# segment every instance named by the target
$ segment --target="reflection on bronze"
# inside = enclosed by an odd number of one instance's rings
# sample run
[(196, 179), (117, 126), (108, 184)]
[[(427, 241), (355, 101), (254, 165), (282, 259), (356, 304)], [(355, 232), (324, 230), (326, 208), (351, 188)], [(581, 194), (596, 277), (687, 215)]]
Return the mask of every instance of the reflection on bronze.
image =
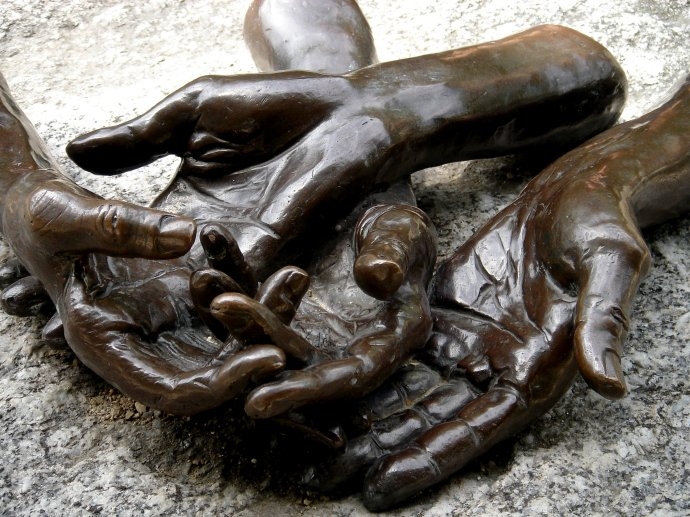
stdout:
[[(300, 309), (289, 314), (267, 311), (257, 295), (254, 300), (236, 293), (219, 296), (209, 309), (240, 342), (275, 342), (308, 369), (286, 371), (277, 382), (262, 386), (249, 397), (245, 410), (252, 416), (265, 418), (316, 402), (360, 396), (372, 390), (385, 380), (396, 367), (425, 342), (431, 329), (431, 319), (426, 290), (435, 261), (435, 232), (427, 216), (414, 207), (415, 199), (407, 178), (380, 192), (368, 195), (343, 219), (335, 223), (336, 230), (312, 250), (303, 265), (309, 273), (311, 285)], [(245, 38), (260, 67), (266, 62), (283, 69), (307, 68), (326, 73), (344, 73), (376, 63), (376, 54), (368, 25), (355, 2), (340, 0), (296, 3), (279, 0), (259, 0), (253, 3), (245, 19)], [(321, 45), (332, 36), (339, 45)], [(223, 275), (218, 271), (204, 271), (207, 277)], [(294, 298), (284, 306), (295, 307)], [(325, 439), (338, 441), (337, 435)], [(198, 312), (206, 312), (201, 304)], [(207, 294), (198, 298), (209, 300)]]
[[(570, 381), (567, 377), (555, 386), (544, 365), (553, 363), (572, 377), (575, 363), (560, 345), (548, 350), (527, 344), (524, 353), (494, 351), (519, 336), (533, 337), (529, 327), (510, 328), (526, 318), (521, 287), (498, 289), (504, 307), (524, 307), (510, 323), (482, 312), (485, 298), (466, 301), (464, 288), (482, 281), (478, 272), (498, 280), (495, 260), (480, 265), (459, 253), (441, 272), (432, 313), (425, 292), (435, 260), (434, 230), (403, 180), (416, 170), (445, 162), (523, 151), (538, 145), (570, 146), (613, 124), (623, 106), (625, 75), (607, 51), (585, 36), (563, 27), (542, 26), (493, 43), (362, 68), (376, 60), (369, 29), (355, 2), (333, 1), (337, 11), (317, 10), (326, 2), (302, 3), (304, 12), (274, 10), (276, 19), (261, 9), (274, 1), (255, 2), (248, 13), (246, 33), (255, 58), (264, 68), (312, 69), (260, 75), (202, 78), (177, 91), (140, 118), (75, 139), (67, 149), (75, 161), (98, 174), (116, 174), (172, 153), (183, 158), (177, 177), (150, 209), (99, 198), (61, 175), (30, 124), (11, 99), (6, 83), (0, 84), (0, 176), (2, 233), (59, 309), (49, 328), (53, 334), (61, 319), (67, 341), (86, 365), (126, 394), (152, 407), (187, 415), (222, 404), (249, 386), (271, 378), (289, 362), (306, 368), (287, 371), (279, 381), (261, 385), (247, 398), (247, 412), (254, 417), (277, 416), (316, 402), (366, 395), (389, 377), (431, 335), (428, 365), (462, 368), (466, 377), (448, 383), (431, 374), (431, 382), (450, 386), (434, 392), (446, 408), (428, 422), (450, 421), (419, 436), (416, 452), (383, 457), (367, 479), (366, 502), (373, 508), (389, 505), (453, 472), (468, 459), (461, 452), (470, 429), (479, 440), (472, 457), (548, 408)], [(268, 27), (323, 39), (323, 29), (338, 47), (300, 55), (304, 42), (278, 49), (284, 38), (266, 37)], [(553, 319), (537, 320), (561, 344), (566, 311), (547, 285), (537, 307)], [(17, 310), (35, 303), (40, 290), (36, 280), (20, 280), (12, 299)], [(502, 387), (501, 379), (467, 406), (494, 375), (497, 353), (516, 378)], [(550, 258), (518, 254), (517, 241), (505, 241), (502, 248), (481, 247), (510, 255), (513, 265)], [(410, 382), (409, 371), (431, 371), (428, 366), (409, 362), (383, 390)], [(488, 233), (506, 238), (514, 228), (507, 223)], [(472, 271), (470, 284), (457, 283), (452, 275)], [(526, 398), (528, 382), (548, 391)], [(467, 412), (466, 427), (453, 420), (457, 411)], [(414, 436), (390, 433), (400, 445)], [(380, 393), (370, 399), (382, 406)], [(521, 211), (513, 220), (528, 220)]]
[[(281, 266), (299, 262), (301, 252), (312, 249), (317, 235), (329, 235), (337, 219), (346, 216), (369, 191), (382, 189), (419, 169), (452, 161), (511, 153), (537, 145), (571, 145), (613, 124), (624, 101), (625, 76), (607, 50), (578, 32), (558, 26), (541, 26), (493, 43), (366, 67), (343, 76), (296, 71), (229, 77), (203, 77), (185, 86), (140, 117), (120, 125), (81, 136), (68, 145), (68, 154), (83, 168), (101, 174), (113, 174), (148, 163), (167, 153), (183, 157), (176, 181), (155, 201), (154, 206), (187, 214), (200, 223), (214, 223), (229, 229), (247, 263), (260, 281)], [(202, 254), (193, 257), (203, 264)]]
[(244, 25), (244, 38), (258, 69), (266, 72), (301, 69), (316, 72), (340, 74), (349, 72), (378, 62), (370, 27), (355, 0), (304, 0), (297, 2), (290, 0), (255, 0), (248, 9)]
[[(252, 347), (235, 353), (208, 339), (209, 332), (195, 315), (188, 287), (191, 272), (184, 255), (193, 244), (196, 226), (192, 219), (116, 201), (102, 199), (78, 186), (62, 175), (29, 122), (11, 98), (3, 78), (0, 83), (0, 182), (3, 194), (0, 216), (3, 234), (27, 270), (40, 281), (60, 314), (46, 326), (50, 338), (59, 333), (61, 319), (65, 337), (80, 359), (98, 374), (135, 399), (167, 411), (182, 413), (191, 413), (217, 406), (263, 375), (271, 374), (283, 367), (284, 354), (274, 346)], [(7, 289), (20, 289), (26, 280), (21, 280)], [(143, 258), (111, 259), (105, 255)], [(4, 299), (11, 299), (5, 290)]]
[[(116, 173), (171, 152), (184, 157), (176, 181), (154, 203), (155, 210), (97, 198), (62, 177), (4, 88), (3, 104), (11, 146), (3, 151), (4, 234), (30, 272), (40, 279), (59, 311), (67, 341), (86, 365), (126, 394), (146, 404), (170, 412), (188, 414), (220, 404), (263, 374), (272, 374), (285, 366), (280, 344), (239, 349), (234, 341), (225, 344), (212, 340), (194, 308), (188, 286), (191, 273), (207, 264), (202, 246), (194, 245), (190, 254), (171, 261), (191, 248), (194, 231), (192, 220), (156, 210), (180, 211), (200, 223), (214, 223), (228, 230), (242, 252), (242, 259), (259, 280), (294, 258), (293, 243), (308, 251), (332, 230), (335, 219), (351, 211), (366, 192), (385, 187), (417, 169), (450, 160), (494, 155), (527, 148), (538, 143), (561, 144), (581, 139), (613, 123), (622, 104), (625, 84), (623, 73), (607, 51), (593, 41), (572, 30), (545, 25), (493, 43), (365, 68), (340, 77), (299, 72), (199, 79), (173, 94), (144, 116), (114, 128), (97, 131), (73, 141), (68, 150), (77, 162), (100, 173)], [(232, 108), (233, 119), (217, 116), (221, 108)], [(108, 260), (104, 254), (148, 259)], [(266, 415), (274, 413), (265, 402), (255, 402)], [(261, 110), (257, 110), (257, 90), (261, 89)]]
[(597, 392), (612, 399), (623, 396), (626, 390), (620, 360), (633, 298), (649, 266), (650, 255), (639, 230), (688, 211), (690, 204), (690, 75), (675, 96), (661, 107), (640, 118), (612, 128), (562, 157), (533, 180), (515, 202), (494, 217), (437, 270), (432, 291), (433, 333), (421, 358), (427, 365), (412, 362), (368, 399), (368, 417), (373, 422), (368, 433), (349, 442), (339, 460), (311, 480), (315, 486), (331, 487), (369, 468), (363, 485), (366, 506), (375, 510), (388, 508), (451, 475), (493, 445), (517, 431), (552, 407), (569, 387), (578, 371)]

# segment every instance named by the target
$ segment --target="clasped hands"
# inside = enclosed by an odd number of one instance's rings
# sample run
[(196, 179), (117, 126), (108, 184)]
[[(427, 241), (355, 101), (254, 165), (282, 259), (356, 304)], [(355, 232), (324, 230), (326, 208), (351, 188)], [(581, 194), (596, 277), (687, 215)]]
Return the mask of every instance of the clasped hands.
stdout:
[[(470, 140), (461, 119), (455, 121), (456, 135), (430, 125), (426, 106), (397, 133), (401, 119), (353, 108), (372, 105), (370, 70), (344, 78), (291, 73), (236, 79), (203, 79), (183, 89), (135, 121), (76, 140), (69, 153), (86, 168), (111, 174), (173, 152), (184, 158), (177, 178), (150, 210), (100, 199), (68, 183), (44, 164), (32, 165), (38, 140), (5, 95), (5, 108), (24, 128), (22, 159), (3, 165), (13, 179), (3, 207), (3, 232), (32, 274), (40, 279), (58, 308), (68, 341), (85, 363), (134, 398), (172, 412), (191, 413), (222, 403), (253, 382), (261, 382), (286, 366), (286, 353), (303, 364), (314, 363), (256, 391), (247, 401), (255, 416), (273, 416), (316, 401), (367, 394), (383, 382), (424, 342), (434, 326), (424, 360), (446, 374), (419, 392), (419, 407), (427, 407), (425, 424), (410, 434), (396, 434), (397, 445), (416, 439), (414, 448), (383, 456), (367, 479), (368, 505), (383, 508), (455, 471), (470, 459), (549, 408), (565, 392), (577, 370), (573, 349), (586, 376), (602, 393), (618, 397), (624, 389), (619, 364), (608, 350), (618, 353), (631, 300), (648, 259), (630, 213), (621, 213), (620, 203), (600, 211), (578, 210), (595, 182), (575, 182), (573, 175), (543, 174), (507, 212), (491, 221), (437, 273), (430, 309), (424, 292), (433, 267), (433, 232), (424, 214), (408, 206), (370, 208), (355, 235), (359, 248), (358, 279), (366, 291), (387, 301), (368, 304), (362, 327), (357, 315), (337, 314), (322, 304), (306, 305), (347, 339), (334, 347), (332, 333), (317, 347), (288, 326), (308, 288), (304, 271), (284, 268), (258, 285), (257, 281), (286, 261), (300, 260), (316, 277), (335, 261), (326, 243), (319, 256), (293, 254), (307, 231), (322, 232), (353, 208), (351, 194), (382, 187), (422, 166), (451, 158), (430, 155), (445, 143)], [(572, 120), (540, 120), (542, 140), (550, 144), (582, 139), (612, 123), (620, 106), (623, 78), (620, 73), (605, 104), (595, 105), (578, 127)], [(358, 442), (352, 439), (342, 457), (360, 469), (389, 451), (374, 447), (364, 456), (352, 453)], [(609, 231), (572, 240), (574, 212), (582, 223), (604, 213), (591, 226)], [(372, 408), (398, 383), (409, 388), (409, 376), (403, 375), (371, 396)], [(452, 150), (454, 159), (491, 153), (483, 144)], [(535, 143), (519, 138), (495, 143), (495, 154)], [(182, 212), (204, 224), (197, 242), (191, 219), (158, 212), (162, 208)], [(312, 300), (334, 289), (331, 275), (311, 289)], [(264, 113), (248, 109), (260, 91), (276, 92), (261, 102), (269, 107)], [(422, 135), (408, 154), (390, 151), (415, 134)], [(548, 137), (568, 124), (578, 129), (559, 141)], [(446, 406), (441, 412), (428, 411), (430, 391)], [(387, 407), (375, 417), (381, 422), (399, 414)], [(535, 216), (545, 202), (557, 217)], [(591, 256), (587, 247), (593, 235), (601, 253)], [(361, 439), (380, 444), (375, 428)], [(544, 235), (555, 237), (547, 248), (539, 241)], [(357, 138), (340, 144), (355, 126)], [(459, 372), (466, 397), (458, 397)], [(388, 85), (380, 98), (395, 98)], [(601, 306), (602, 292), (612, 301)], [(582, 289), (572, 296), (573, 283)], [(287, 103), (300, 107), (286, 112)], [(109, 256), (141, 257), (118, 260)]]

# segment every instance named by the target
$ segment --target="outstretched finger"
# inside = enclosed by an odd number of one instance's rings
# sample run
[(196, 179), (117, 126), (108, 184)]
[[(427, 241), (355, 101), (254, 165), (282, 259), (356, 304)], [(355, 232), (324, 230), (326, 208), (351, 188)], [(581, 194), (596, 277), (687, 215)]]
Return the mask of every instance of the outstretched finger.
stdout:
[(116, 256), (155, 259), (166, 259), (181, 256), (191, 249), (197, 227), (192, 219), (116, 200), (106, 200), (68, 188), (56, 188), (50, 183), (32, 192), (28, 200), (28, 216), (32, 231), (53, 243), (54, 252), (80, 254), (93, 252)]
[(649, 269), (650, 254), (641, 237), (637, 237), (605, 246), (586, 260), (580, 274), (580, 291), (577, 302), (574, 335), (575, 354), (581, 374), (590, 386), (603, 396), (610, 398), (620, 398), (626, 393), (626, 385), (621, 365), (621, 352), (623, 343), (627, 335), (632, 302), (642, 279)]
[(516, 432), (527, 423), (527, 405), (516, 388), (507, 384), (498, 384), (483, 395), (471, 401), (453, 418), (430, 428), (414, 440), (408, 447), (396, 451), (383, 457), (374, 464), (365, 477), (363, 497), (365, 505), (371, 510), (384, 510), (401, 503), (414, 494), (441, 481), (460, 469), (501, 440)]
[(195, 81), (173, 93), (146, 113), (129, 121), (116, 126), (101, 129), (79, 136), (68, 144), (66, 150), (71, 159), (78, 165), (84, 169), (97, 174), (109, 175), (124, 172), (147, 164), (167, 154), (181, 155), (196, 123), (196, 112), (199, 96), (203, 89), (203, 81)]
[[(372, 391), (385, 381), (408, 356), (409, 352), (407, 348), (410, 342), (416, 342), (415, 336), (406, 336), (408, 343), (403, 342), (403, 337), (392, 331), (385, 331), (364, 336), (348, 348), (348, 357), (323, 361), (298, 371), (291, 371), (278, 381), (262, 386), (250, 394), (245, 405), (245, 411), (254, 418), (270, 418), (300, 407), (316, 403), (339, 399), (360, 397)], [(425, 335), (418, 340), (423, 342)]]

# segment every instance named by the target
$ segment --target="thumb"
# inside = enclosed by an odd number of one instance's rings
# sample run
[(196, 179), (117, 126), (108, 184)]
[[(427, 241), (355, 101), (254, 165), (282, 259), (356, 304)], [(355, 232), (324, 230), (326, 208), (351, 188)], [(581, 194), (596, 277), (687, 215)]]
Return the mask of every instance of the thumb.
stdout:
[(94, 131), (78, 137), (69, 143), (66, 148), (67, 154), (78, 165), (84, 169), (97, 174), (108, 175), (124, 172), (147, 164), (167, 154), (181, 155), (194, 127), (199, 95), (203, 88), (201, 81), (195, 81), (170, 95), (143, 115), (119, 125)]
[(93, 252), (122, 257), (137, 257), (151, 259), (167, 259), (184, 255), (191, 247), (195, 239), (196, 225), (192, 219), (116, 200), (106, 200), (76, 191), (50, 188), (42, 188), (34, 192), (29, 201), (29, 211), (32, 230), (43, 239), (50, 239), (55, 253), (67, 253), (80, 254)]
[(588, 384), (601, 395), (610, 398), (620, 398), (626, 393), (626, 386), (621, 365), (621, 353), (623, 343), (627, 335), (632, 302), (641, 281), (649, 269), (650, 257), (649, 251), (639, 235), (632, 235), (630, 240), (621, 240), (602, 246), (584, 262), (580, 272), (580, 291), (577, 302), (574, 335), (575, 355), (582, 375)]

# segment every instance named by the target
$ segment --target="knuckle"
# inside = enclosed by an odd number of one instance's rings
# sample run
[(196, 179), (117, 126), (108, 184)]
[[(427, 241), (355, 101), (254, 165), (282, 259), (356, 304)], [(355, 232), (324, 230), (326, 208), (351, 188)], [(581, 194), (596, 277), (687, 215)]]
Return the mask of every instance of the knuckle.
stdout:
[(61, 222), (65, 213), (69, 212), (70, 204), (69, 200), (65, 198), (64, 193), (57, 192), (47, 187), (37, 187), (28, 198), (28, 213), (30, 225), (32, 230), (40, 233), (47, 232), (51, 232), (62, 228)]
[(648, 247), (640, 236), (629, 233), (619, 233), (613, 241), (609, 245), (613, 250), (625, 257), (627, 262), (634, 264), (648, 265), (651, 259), (651, 255)]
[(590, 297), (585, 301), (587, 310), (583, 319), (577, 322), (578, 326), (582, 329), (582, 332), (592, 332), (596, 330), (603, 330), (612, 336), (619, 337), (629, 330), (629, 318), (626, 312), (620, 304), (614, 301), (605, 299), (600, 296)]
[(118, 240), (120, 240), (126, 235), (120, 223), (120, 216), (118, 207), (109, 203), (107, 203), (102, 205), (98, 206), (96, 216), (97, 227), (106, 235)]

